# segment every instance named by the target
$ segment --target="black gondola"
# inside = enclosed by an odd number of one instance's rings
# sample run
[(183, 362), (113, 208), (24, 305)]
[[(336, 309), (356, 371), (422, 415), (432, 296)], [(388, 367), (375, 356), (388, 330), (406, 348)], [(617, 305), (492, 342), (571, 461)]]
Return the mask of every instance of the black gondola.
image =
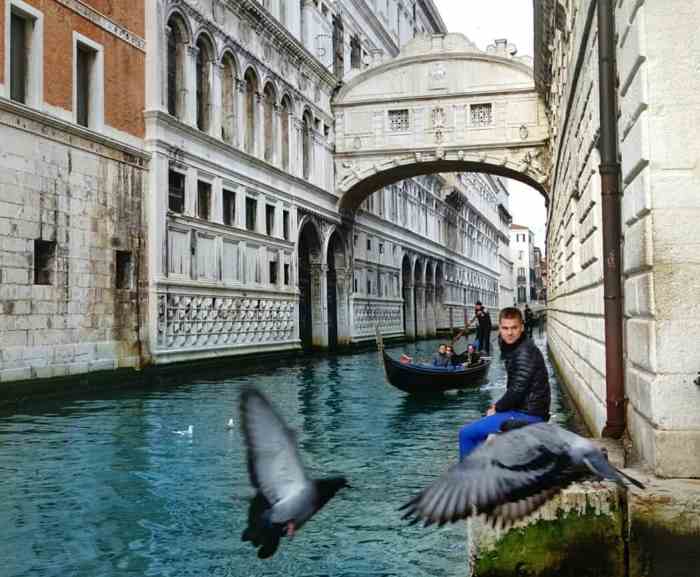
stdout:
[(478, 365), (464, 369), (447, 369), (415, 364), (404, 364), (394, 359), (382, 350), (386, 376), (390, 384), (403, 391), (412, 394), (430, 394), (450, 390), (476, 387), (480, 385), (490, 366), (490, 359), (482, 359)]

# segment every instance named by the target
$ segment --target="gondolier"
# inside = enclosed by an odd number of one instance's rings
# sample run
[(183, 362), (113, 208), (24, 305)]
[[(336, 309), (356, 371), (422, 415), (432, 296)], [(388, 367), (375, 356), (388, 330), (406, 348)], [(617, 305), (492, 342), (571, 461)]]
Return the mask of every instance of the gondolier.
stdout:
[(512, 419), (531, 423), (549, 420), (550, 390), (547, 371), (542, 354), (532, 340), (527, 337), (521, 311), (513, 306), (502, 310), (499, 316), (499, 342), (501, 349), (501, 356), (505, 362), (507, 373), (507, 389), (505, 394), (488, 409), (485, 417), (465, 426), (460, 430), (459, 439), (460, 460), (467, 455), (490, 434), (498, 432), (503, 422)]

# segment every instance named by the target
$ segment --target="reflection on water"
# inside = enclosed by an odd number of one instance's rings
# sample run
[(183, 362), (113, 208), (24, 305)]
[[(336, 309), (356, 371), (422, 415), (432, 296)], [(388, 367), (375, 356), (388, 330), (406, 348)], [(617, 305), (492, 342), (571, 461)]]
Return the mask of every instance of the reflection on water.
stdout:
[[(480, 389), (415, 400), (387, 384), (376, 352), (327, 358), (308, 358), (254, 375), (233, 376), (220, 373), (176, 383), (156, 382), (147, 388), (105, 392), (81, 399), (36, 401), (12, 414), (0, 415), (0, 510), (2, 575), (6, 577), (147, 575), (152, 576), (321, 576), (354, 577), (377, 576), (464, 576), (466, 569), (464, 524), (429, 530), (406, 526), (396, 508), (444, 469), (457, 454), (456, 432), (463, 423), (477, 417), (503, 393), (505, 378), (497, 358), (490, 369), (489, 382)], [(267, 562), (258, 561), (252, 548), (240, 542), (248, 499), (251, 495), (239, 430), (225, 427), (230, 417), (238, 421), (238, 394), (245, 384), (254, 384), (269, 396), (296, 431), (306, 463), (315, 474), (345, 473), (353, 488), (342, 491), (292, 542), (284, 542), (278, 554)], [(428, 357), (437, 344), (433, 341), (404, 346), (409, 354)], [(555, 391), (552, 412), (562, 419), (566, 414)], [(192, 438), (174, 434), (192, 424), (195, 430)]]

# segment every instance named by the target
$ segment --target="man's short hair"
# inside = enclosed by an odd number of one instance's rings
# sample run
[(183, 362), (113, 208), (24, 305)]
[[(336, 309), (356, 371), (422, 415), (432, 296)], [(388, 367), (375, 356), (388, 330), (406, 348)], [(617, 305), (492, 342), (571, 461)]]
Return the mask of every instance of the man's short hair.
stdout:
[(475, 302), (475, 306), (482, 306), (482, 305), (481, 301), (476, 300), (478, 301)]
[(524, 322), (523, 315), (519, 308), (513, 307), (506, 307), (501, 310), (499, 314), (499, 323), (504, 319), (518, 319), (522, 325)]

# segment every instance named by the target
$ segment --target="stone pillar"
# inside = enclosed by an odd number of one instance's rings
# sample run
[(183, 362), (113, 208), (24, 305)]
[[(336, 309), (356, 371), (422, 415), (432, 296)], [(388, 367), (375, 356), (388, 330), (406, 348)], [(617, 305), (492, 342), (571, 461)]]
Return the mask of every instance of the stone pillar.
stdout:
[(425, 287), (420, 284), (416, 284), (414, 288), (415, 294), (416, 338), (424, 338), (426, 335), (426, 321), (425, 298)]
[(404, 305), (405, 323), (405, 338), (412, 340), (416, 339), (415, 328), (415, 299), (414, 288), (411, 284), (403, 287), (403, 295), (405, 306)]
[(233, 145), (240, 149), (244, 149), (245, 139), (246, 119), (245, 82), (239, 79), (235, 79), (235, 115), (236, 129), (234, 130), (233, 141)]
[(283, 238), (283, 209), (281, 201), (277, 201), (275, 205), (275, 211), (273, 232), (273, 236), (280, 239)]
[[(320, 275), (320, 283), (319, 287), (320, 293), (320, 323), (319, 346), (325, 349), (327, 349), (329, 345), (329, 323), (328, 300), (328, 274), (329, 268), (327, 264), (323, 264), (319, 267)], [(314, 344), (316, 340), (316, 336), (314, 333)]]
[(222, 110), (223, 106), (222, 99), (222, 82), (223, 66), (213, 62), (210, 64), (211, 76), (210, 107), (210, 128), (209, 132), (211, 136), (218, 139), (222, 139)]
[(256, 92), (255, 97), (255, 119), (254, 126), (255, 138), (254, 155), (259, 158), (264, 158), (265, 136), (265, 128), (264, 99), (264, 95), (259, 92)]
[(198, 51), (197, 46), (189, 45), (186, 49), (185, 57), (184, 76), (184, 108), (183, 121), (190, 126), (196, 127), (196, 62)]
[(210, 221), (217, 223), (223, 223), (223, 180), (219, 177), (215, 177), (212, 183), (212, 189), (211, 208)]
[(246, 190), (244, 186), (240, 186), (236, 189), (235, 204), (235, 218), (234, 227), (241, 229), (245, 229), (245, 217), (246, 201)]
[(266, 197), (261, 194), (257, 194), (256, 219), (256, 228), (255, 232), (262, 234), (266, 234)]

